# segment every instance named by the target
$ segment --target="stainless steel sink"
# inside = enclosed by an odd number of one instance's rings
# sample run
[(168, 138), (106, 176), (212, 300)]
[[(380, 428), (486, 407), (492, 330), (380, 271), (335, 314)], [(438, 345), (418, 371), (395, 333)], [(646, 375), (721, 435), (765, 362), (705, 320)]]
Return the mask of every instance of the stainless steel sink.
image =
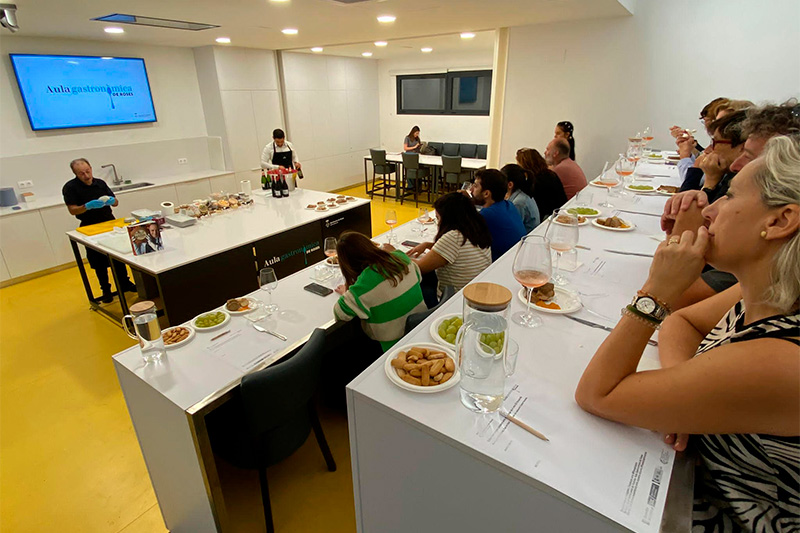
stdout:
[(139, 183), (135, 183), (131, 184), (114, 186), (110, 187), (112, 191), (117, 192), (131, 190), (154, 185), (153, 183), (147, 182), (141, 182)]

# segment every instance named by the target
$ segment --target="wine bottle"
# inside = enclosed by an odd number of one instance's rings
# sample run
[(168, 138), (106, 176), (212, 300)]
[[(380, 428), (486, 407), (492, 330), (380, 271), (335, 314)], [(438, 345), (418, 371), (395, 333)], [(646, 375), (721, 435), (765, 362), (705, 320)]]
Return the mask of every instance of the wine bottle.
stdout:
[(287, 185), (285, 176), (282, 176), (281, 189), (281, 193), (282, 197), (288, 197), (289, 195), (288, 185)]
[(264, 190), (268, 189), (268, 182), (267, 177), (263, 168), (261, 170), (261, 182), (262, 190)]
[(274, 176), (272, 180), (271, 191), (272, 189), (272, 196), (276, 198), (277, 198), (281, 197), (279, 181), (277, 177), (278, 176)]

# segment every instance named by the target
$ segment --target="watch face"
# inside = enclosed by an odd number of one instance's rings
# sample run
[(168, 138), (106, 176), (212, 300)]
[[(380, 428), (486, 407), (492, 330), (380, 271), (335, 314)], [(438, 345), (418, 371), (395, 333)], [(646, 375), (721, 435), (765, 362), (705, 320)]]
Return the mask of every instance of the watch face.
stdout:
[(646, 314), (651, 314), (655, 310), (656, 306), (655, 302), (650, 298), (645, 297), (639, 299), (636, 303), (636, 308), (640, 311)]

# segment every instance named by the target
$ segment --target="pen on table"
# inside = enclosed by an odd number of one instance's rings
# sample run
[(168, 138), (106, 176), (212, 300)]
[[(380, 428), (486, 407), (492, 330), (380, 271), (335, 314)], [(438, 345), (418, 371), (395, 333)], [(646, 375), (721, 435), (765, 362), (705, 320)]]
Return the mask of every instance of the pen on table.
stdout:
[(216, 336), (211, 339), (212, 342), (230, 333), (230, 330), (228, 330)]
[(576, 245), (575, 248), (578, 249), (587, 250), (591, 250), (591, 248), (581, 245)]
[(512, 423), (525, 430), (540, 439), (549, 442), (549, 439), (543, 434), (539, 432), (510, 414), (504, 410), (500, 410), (501, 415)]

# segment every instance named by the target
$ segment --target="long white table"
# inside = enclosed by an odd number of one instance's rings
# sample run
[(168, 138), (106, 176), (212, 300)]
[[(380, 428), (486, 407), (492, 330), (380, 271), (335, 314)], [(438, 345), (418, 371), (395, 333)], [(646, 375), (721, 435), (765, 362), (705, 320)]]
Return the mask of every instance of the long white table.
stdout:
[[(371, 222), (368, 200), (356, 199), (331, 210), (322, 212), (306, 209), (307, 205), (323, 201), (337, 195), (318, 191), (297, 189), (287, 198), (275, 199), (259, 190), (253, 192), (254, 205), (213, 215), (187, 228), (171, 228), (162, 232), (164, 251), (134, 257), (124, 235), (115, 236), (122, 246), (112, 247), (105, 244), (115, 234), (88, 236), (75, 230), (67, 232), (83, 279), (87, 297), (97, 310), (104, 311), (92, 293), (77, 246), (82, 245), (107, 255), (109, 259), (129, 265), (134, 272), (143, 273), (142, 278), (152, 281), (159, 298), (158, 303), (170, 324), (178, 324), (196, 315), (211, 305), (220, 304), (232, 297), (252, 291), (258, 287), (258, 270), (267, 262), (281, 275), (287, 275), (323, 258), (322, 244), (325, 237), (336, 236), (345, 229), (370, 232)], [(128, 312), (124, 293), (119, 295), (123, 314)]]
[[(347, 395), (357, 523), (359, 532), (388, 531), (613, 531), (623, 529), (638, 531), (689, 531), (691, 515), (691, 464), (677, 458), (659, 434), (606, 421), (581, 411), (572, 397), (581, 374), (607, 332), (580, 324), (560, 315), (542, 314), (544, 327), (529, 330), (512, 323), (508, 334), (520, 344), (516, 373), (508, 381), (505, 407), (551, 439), (545, 443), (495, 415), (478, 415), (461, 406), (458, 386), (436, 394), (418, 394), (396, 387), (385, 375), (382, 357), (348, 386)], [(572, 290), (580, 292), (584, 307), (573, 316), (613, 328), (621, 311), (646, 279), (651, 258), (611, 253), (605, 249), (653, 255), (660, 237), (659, 216), (666, 197), (632, 195), (610, 199), (618, 208), (650, 214), (619, 213), (621, 217), (638, 225), (633, 232), (613, 232), (589, 225), (580, 227), (580, 245), (590, 249), (578, 251), (579, 268), (569, 276)], [(474, 280), (503, 284), (514, 293), (510, 313), (525, 308), (517, 294), (521, 288), (510, 273), (516, 246)], [(433, 342), (428, 328), (438, 317), (463, 310), (460, 292), (397, 344)], [(642, 163), (636, 173), (667, 175), (641, 183), (677, 184), (676, 168)], [(639, 368), (658, 369), (657, 349), (648, 345)], [(594, 205), (605, 199), (604, 189), (595, 189)], [(543, 235), (547, 223), (533, 231)], [(665, 512), (668, 488), (671, 502)]]

